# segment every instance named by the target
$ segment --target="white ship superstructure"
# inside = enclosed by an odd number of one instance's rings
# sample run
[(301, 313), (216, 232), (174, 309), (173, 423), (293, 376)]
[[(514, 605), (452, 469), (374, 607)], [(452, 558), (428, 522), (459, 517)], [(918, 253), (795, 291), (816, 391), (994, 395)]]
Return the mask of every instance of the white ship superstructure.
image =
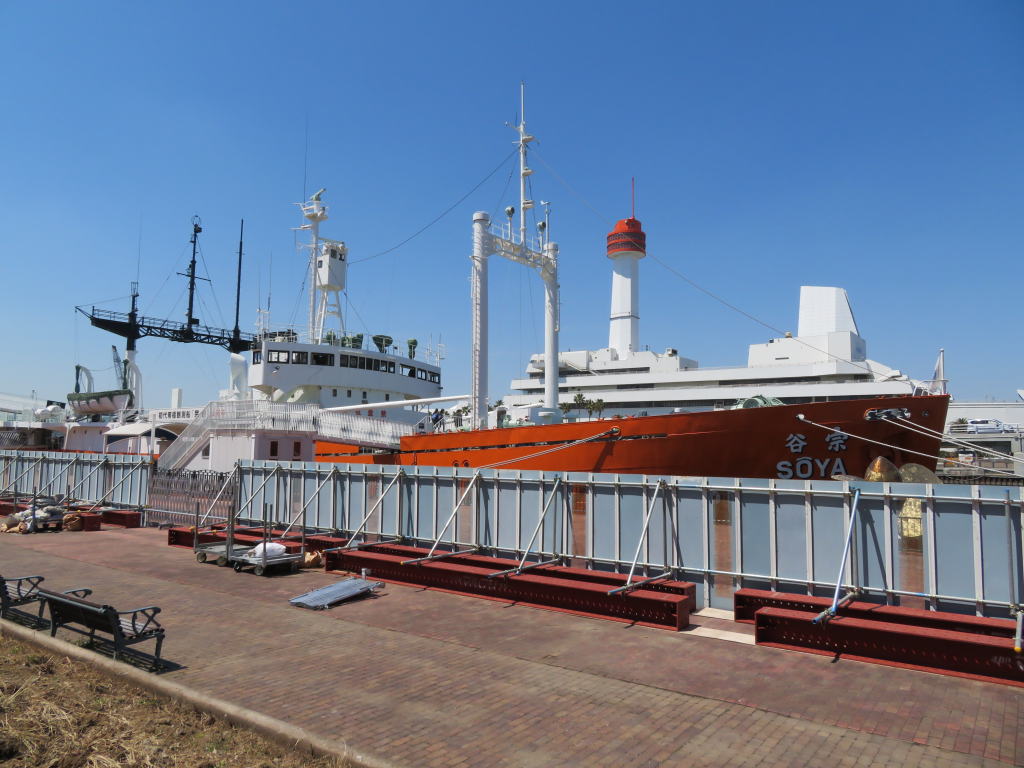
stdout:
[[(801, 286), (798, 333), (750, 345), (746, 366), (704, 368), (672, 347), (661, 353), (639, 348), (639, 262), (646, 254), (646, 240), (639, 221), (632, 217), (619, 222), (608, 236), (608, 255), (613, 264), (609, 343), (604, 349), (567, 351), (559, 353), (558, 404), (579, 408), (579, 400), (602, 401), (600, 410), (606, 415), (656, 415), (682, 410), (709, 410), (731, 407), (742, 401), (760, 396), (790, 403), (826, 401), (886, 395), (907, 395), (928, 387), (928, 382), (914, 381), (898, 370), (867, 358), (867, 343), (858, 330), (846, 291), (838, 287)], [(509, 420), (530, 420), (543, 395), (544, 356), (534, 354), (527, 365), (525, 378), (511, 381), (512, 392), (503, 399)]]
[[(321, 190), (300, 206), (307, 222), (301, 229), (310, 231), (309, 258), (309, 330), (304, 339), (294, 330), (262, 331), (253, 350), (247, 382), (254, 398), (291, 403), (312, 403), (324, 408), (377, 404), (377, 408), (368, 408), (362, 415), (411, 421), (423, 416), (410, 411), (403, 414), (398, 401), (438, 397), (441, 393), (441, 373), (438, 365), (416, 358), (417, 339), (408, 339), (403, 355), (391, 336), (377, 334), (368, 339), (361, 333), (349, 333), (344, 326), (341, 299), (347, 280), (348, 250), (344, 242), (320, 237), (319, 226), (329, 215)], [(395, 408), (379, 405), (396, 401)]]

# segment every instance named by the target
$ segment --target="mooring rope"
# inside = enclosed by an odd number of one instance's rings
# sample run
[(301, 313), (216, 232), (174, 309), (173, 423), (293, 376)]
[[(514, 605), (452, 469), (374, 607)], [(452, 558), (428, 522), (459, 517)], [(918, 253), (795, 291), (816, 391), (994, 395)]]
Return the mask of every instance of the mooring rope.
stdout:
[(510, 459), (478, 467), (479, 469), (488, 468), (493, 468), (520, 461), (523, 461), (534, 458), (579, 445), (611, 435), (616, 435), (620, 432), (618, 427), (613, 428), (598, 434), (566, 444), (553, 447), (536, 453)]
[(928, 454), (850, 433), (843, 430), (816, 423), (808, 419), (802, 414), (797, 414), (796, 419), (831, 432), (847, 435), (856, 439), (895, 450), (920, 456), (934, 460), (952, 463), (971, 469), (985, 471), (1008, 476), (1017, 477), (1015, 473), (1007, 471), (981, 467), (976, 465), (935, 455)]
[(1024, 464), (1022, 460), (1013, 458), (1013, 456), (957, 439), (921, 425), (917, 425), (902, 418), (885, 416), (887, 420), (891, 419), (899, 423), (909, 430), (930, 437), (938, 437), (959, 447), (967, 448), (973, 452), (983, 453), (1003, 460), (1008, 460), (1016, 464)]

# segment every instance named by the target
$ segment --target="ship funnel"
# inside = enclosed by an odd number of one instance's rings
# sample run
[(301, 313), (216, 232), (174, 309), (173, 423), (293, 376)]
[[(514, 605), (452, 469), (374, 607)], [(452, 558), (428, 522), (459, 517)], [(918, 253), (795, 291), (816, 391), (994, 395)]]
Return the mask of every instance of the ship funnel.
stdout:
[(638, 261), (646, 255), (646, 237), (639, 220), (632, 217), (618, 221), (607, 237), (607, 257), (613, 260), (613, 270), (609, 338), (609, 347), (617, 352), (619, 359), (627, 358), (639, 350), (639, 274)]

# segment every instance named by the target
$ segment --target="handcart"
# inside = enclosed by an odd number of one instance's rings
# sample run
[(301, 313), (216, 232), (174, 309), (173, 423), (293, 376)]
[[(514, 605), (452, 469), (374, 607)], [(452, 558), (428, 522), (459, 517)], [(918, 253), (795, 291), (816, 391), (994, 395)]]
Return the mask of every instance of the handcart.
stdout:
[(275, 555), (265, 555), (265, 549), (258, 553), (255, 552), (256, 547), (248, 548), (240, 548), (236, 547), (226, 555), (227, 559), (231, 564), (235, 572), (239, 572), (248, 567), (252, 567), (255, 575), (260, 576), (267, 575), (268, 570), (273, 569), (282, 570), (286, 569), (292, 573), (298, 573), (304, 556), (302, 553)]
[[(217, 566), (223, 567), (229, 565), (228, 551), (229, 547), (227, 542), (195, 545), (195, 555), (197, 563), (205, 563), (211, 560), (215, 562)], [(236, 546), (234, 549), (234, 554), (239, 554), (247, 548)]]

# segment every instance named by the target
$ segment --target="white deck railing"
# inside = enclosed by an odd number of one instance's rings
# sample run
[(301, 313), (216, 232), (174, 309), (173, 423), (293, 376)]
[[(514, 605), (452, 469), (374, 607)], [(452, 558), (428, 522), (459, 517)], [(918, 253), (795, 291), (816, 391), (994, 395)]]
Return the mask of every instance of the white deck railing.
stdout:
[(175, 469), (184, 467), (202, 447), (213, 432), (265, 430), (312, 433), (316, 437), (373, 448), (393, 449), (398, 447), (401, 436), (414, 433), (412, 425), (347, 413), (323, 411), (315, 404), (299, 404), (264, 401), (214, 401), (206, 405), (198, 415), (160, 456), (161, 469)]

